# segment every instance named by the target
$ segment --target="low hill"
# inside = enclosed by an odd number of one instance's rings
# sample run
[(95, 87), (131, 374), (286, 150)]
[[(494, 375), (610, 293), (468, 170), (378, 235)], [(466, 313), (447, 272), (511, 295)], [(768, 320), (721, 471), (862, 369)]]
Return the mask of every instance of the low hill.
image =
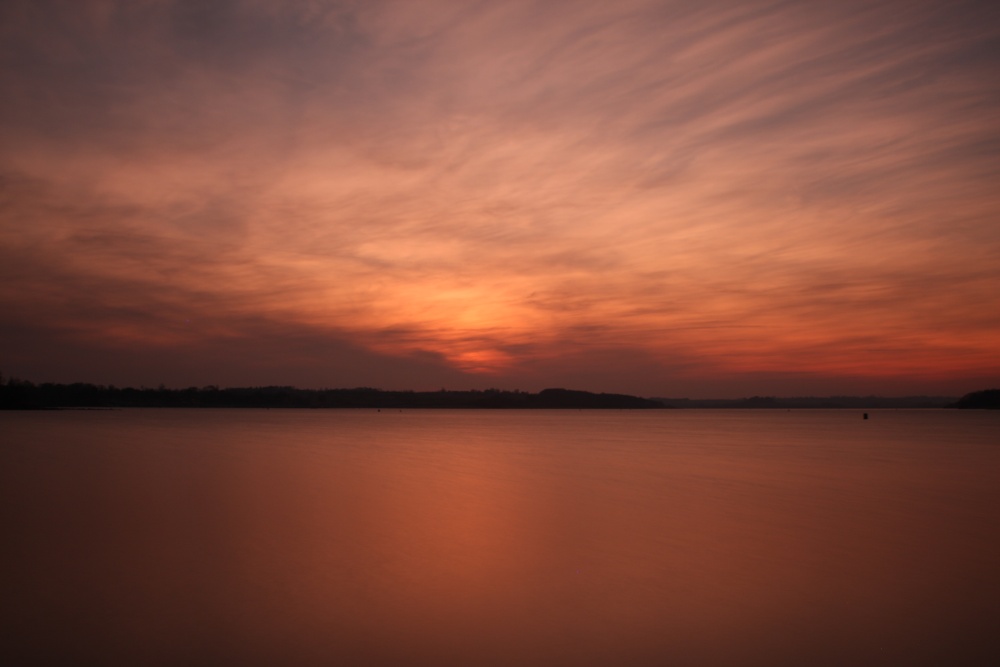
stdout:
[(963, 409), (1000, 409), (1000, 389), (988, 389), (969, 393), (965, 395), (956, 402), (952, 407)]
[(370, 388), (336, 389), (300, 389), (288, 386), (246, 387), (242, 388), (192, 387), (184, 389), (152, 388), (122, 388), (81, 383), (69, 384), (37, 384), (13, 379), (5, 385), (0, 384), (0, 409), (23, 409), (149, 407), (277, 408), (458, 408), (481, 409), (652, 409), (665, 407), (656, 401), (622, 394), (601, 394), (563, 389), (547, 389), (537, 393), (491, 389), (487, 390), (418, 392), (410, 391), (386, 391)]

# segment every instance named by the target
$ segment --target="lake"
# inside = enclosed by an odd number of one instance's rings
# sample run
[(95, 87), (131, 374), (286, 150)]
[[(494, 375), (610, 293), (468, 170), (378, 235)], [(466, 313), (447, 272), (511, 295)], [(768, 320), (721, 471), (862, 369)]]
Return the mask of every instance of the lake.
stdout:
[(883, 665), (1000, 664), (1000, 412), (930, 410), (870, 411), (870, 420), (853, 410), (471, 411), (139, 409), (0, 413), (3, 650), (17, 659), (7, 664), (472, 665)]

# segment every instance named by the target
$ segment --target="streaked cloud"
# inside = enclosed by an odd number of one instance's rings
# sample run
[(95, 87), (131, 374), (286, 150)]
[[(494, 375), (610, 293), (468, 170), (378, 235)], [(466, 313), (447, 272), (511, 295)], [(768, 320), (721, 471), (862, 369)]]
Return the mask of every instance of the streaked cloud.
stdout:
[[(9, 330), (86, 345), (198, 357), (189, 383), (226, 383), (235, 362), (197, 356), (222, 340), (245, 349), (266, 347), (290, 383), (367, 384), (366, 372), (396, 386), (564, 384), (564, 378), (593, 379), (587, 388), (654, 394), (737, 393), (795, 376), (805, 390), (961, 391), (961, 383), (1000, 379), (1000, 317), (994, 296), (1000, 283), (998, 11), (982, 3), (593, 2), (12, 2), (0, 10), (0, 85), (8, 102), (0, 110), (0, 306)], [(2, 369), (46, 379), (76, 379), (71, 363), (28, 362), (24, 337), (11, 333)], [(304, 370), (360, 350), (369, 363), (323, 382)], [(297, 355), (280, 342), (318, 336), (338, 343)]]

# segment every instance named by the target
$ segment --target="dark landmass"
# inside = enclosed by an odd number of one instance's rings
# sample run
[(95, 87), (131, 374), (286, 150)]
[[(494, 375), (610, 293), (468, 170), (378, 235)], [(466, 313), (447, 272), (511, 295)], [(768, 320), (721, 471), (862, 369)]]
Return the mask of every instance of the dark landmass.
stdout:
[(38, 384), (17, 380), (0, 385), (0, 409), (41, 409), (143, 407), (267, 408), (374, 408), (529, 409), (663, 409), (659, 402), (633, 396), (560, 389), (547, 389), (537, 393), (491, 389), (480, 391), (438, 391), (434, 392), (386, 391), (370, 388), (310, 390), (284, 386), (238, 388), (194, 387), (185, 389), (151, 388), (121, 388), (80, 383), (70, 384)]
[(917, 396), (903, 397), (853, 396), (810, 397), (755, 397), (736, 399), (692, 399), (652, 398), (668, 407), (677, 408), (767, 409), (889, 409), (942, 408), (955, 406), (955, 397)]
[(961, 409), (1000, 409), (1000, 389), (988, 389), (970, 393), (965, 395), (956, 402), (950, 406)]
[(1000, 389), (975, 391), (960, 398), (931, 396), (887, 397), (872, 396), (792, 397), (753, 397), (736, 399), (642, 398), (628, 395), (557, 389), (546, 389), (537, 393), (491, 389), (482, 390), (418, 392), (414, 391), (387, 391), (367, 387), (344, 389), (300, 389), (289, 386), (226, 388), (211, 386), (177, 389), (165, 388), (124, 388), (84, 383), (62, 384), (47, 383), (39, 384), (13, 378), (0, 378), (0, 409), (61, 409), (151, 407), (269, 408), (365, 408), (538, 409), (651, 409), (674, 408), (761, 409), (874, 409), (957, 408), (1000, 409)]

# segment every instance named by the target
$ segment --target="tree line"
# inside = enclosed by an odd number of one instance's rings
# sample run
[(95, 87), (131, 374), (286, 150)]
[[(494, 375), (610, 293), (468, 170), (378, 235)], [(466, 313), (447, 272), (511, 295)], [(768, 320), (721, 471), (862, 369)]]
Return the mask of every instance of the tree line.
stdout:
[(210, 386), (173, 389), (162, 386), (155, 388), (120, 388), (112, 385), (35, 383), (15, 379), (0, 384), (0, 408), (16, 409), (162, 407), (217, 408), (371, 408), (400, 409), (404, 408), (577, 409), (652, 409), (665, 407), (659, 402), (628, 395), (586, 392), (562, 389), (547, 389), (537, 393), (494, 389), (455, 391), (444, 390), (428, 392), (406, 391), (388, 391), (365, 387), (345, 389), (302, 389), (289, 386), (269, 386), (234, 388)]

